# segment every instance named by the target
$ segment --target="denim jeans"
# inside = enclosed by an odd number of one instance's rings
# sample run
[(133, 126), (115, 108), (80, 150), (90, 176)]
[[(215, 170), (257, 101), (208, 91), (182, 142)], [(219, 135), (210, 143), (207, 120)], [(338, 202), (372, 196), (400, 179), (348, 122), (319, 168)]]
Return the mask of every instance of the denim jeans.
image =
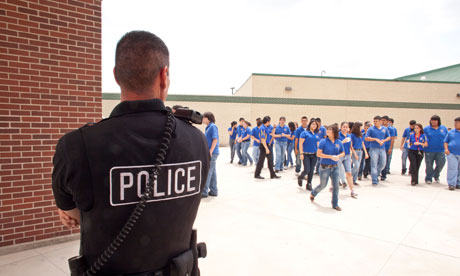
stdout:
[(378, 184), (379, 182), (378, 177), (386, 165), (386, 155), (385, 148), (370, 148), (369, 154), (371, 158), (371, 170), (372, 184)]
[(351, 155), (349, 154), (341, 158), (340, 159), (338, 163), (339, 171), (339, 180), (343, 183), (347, 183), (345, 173), (347, 172), (351, 172)]
[(230, 139), (229, 142), (230, 149), (231, 155), (231, 161), (229, 162), (233, 162), (234, 157), (235, 153), (235, 139)]
[(284, 142), (276, 141), (275, 145), (276, 149), (276, 159), (275, 170), (279, 170), (279, 171), (283, 170), (284, 166), (284, 161), (285, 155), (287, 148), (287, 141)]
[(447, 181), (449, 186), (451, 187), (455, 187), (460, 188), (460, 155), (456, 155), (452, 153), (448, 154), (450, 155), (446, 155), (447, 163), (448, 163), (447, 170)]
[(292, 151), (294, 150), (294, 143), (288, 143), (287, 148), (287, 156), (285, 164), (286, 168), (287, 166), (288, 168), (289, 164), (293, 165)]
[[(439, 176), (445, 164), (446, 160), (446, 158), (444, 152), (425, 152), (426, 175), (425, 180), (426, 181), (432, 181), (434, 176), (434, 180), (439, 180)], [(433, 170), (433, 166), (436, 162), (436, 166)]]
[(242, 142), (241, 145), (242, 143), (241, 149), (242, 147), (242, 161), (243, 165), (247, 165), (248, 161), (249, 161), (252, 165), (253, 161), (251, 157), (248, 152), (248, 149), (250, 145), (250, 141), (246, 142)]
[(363, 151), (361, 150), (356, 150), (356, 154), (358, 155), (358, 160), (356, 160), (354, 155), (352, 153), (351, 160), (352, 158), (353, 167), (352, 169), (353, 183), (356, 183), (358, 177), (359, 169), (360, 171), (360, 166), (362, 162), (361, 162), (363, 158)]
[(243, 162), (242, 161), (243, 156), (242, 158), (241, 147), (242, 147), (241, 143), (238, 142), (236, 143), (234, 148), (236, 152), (239, 159), (239, 163)]
[(320, 166), (320, 172), (319, 170), (320, 180), (320, 185), (319, 185), (310, 193), (314, 196), (315, 196), (324, 189), (327, 185), (329, 178), (329, 176), (332, 180), (333, 193), (332, 196), (332, 207), (334, 208), (338, 206), (339, 181), (339, 169), (338, 167), (328, 168), (324, 168)]
[(259, 159), (260, 151), (260, 150), (259, 146), (254, 146), (253, 144), (253, 147), (252, 156), (255, 164), (257, 164)]
[(402, 171), (404, 174), (407, 170), (407, 165), (408, 153), (408, 151), (409, 153), (408, 148), (404, 147), (402, 153)]
[(207, 178), (204, 189), (201, 194), (207, 196), (209, 192), (215, 195), (219, 194), (218, 193), (217, 183), (216, 168), (216, 161), (218, 157), (219, 154), (214, 154), (213, 152), (210, 162), (210, 166)]
[(390, 155), (386, 149), (385, 148), (385, 153), (386, 159), (384, 168), (381, 172), (381, 174), (382, 180), (386, 179), (388, 171), (388, 161), (390, 157), (391, 159)]
[(317, 158), (316, 154), (303, 154), (304, 161), (303, 159), (303, 161), (304, 169), (299, 177), (299, 178), (303, 180), (306, 175), (308, 175), (307, 183), (310, 183), (311, 185)]
[(300, 159), (300, 153), (299, 151), (297, 155), (296, 153), (296, 164), (295, 171), (296, 173), (300, 173), (302, 161)]
[(387, 152), (387, 163), (385, 169), (386, 174), (389, 174), (390, 170), (390, 166), (391, 164), (393, 151), (390, 153), (392, 154), (388, 154)]

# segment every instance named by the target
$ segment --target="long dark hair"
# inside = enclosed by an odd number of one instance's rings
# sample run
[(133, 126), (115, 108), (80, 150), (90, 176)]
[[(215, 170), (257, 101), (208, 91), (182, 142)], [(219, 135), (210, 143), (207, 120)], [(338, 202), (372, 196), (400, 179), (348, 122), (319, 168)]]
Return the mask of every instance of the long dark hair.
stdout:
[(424, 134), (423, 126), (419, 123), (418, 123), (414, 125), (417, 126), (420, 128), (420, 134)]
[(317, 121), (315, 120), (311, 120), (308, 125), (307, 128), (308, 131), (310, 131), (310, 128), (313, 123), (317, 124), (316, 125), (316, 128), (314, 132), (315, 133), (317, 133), (319, 130), (319, 126)]
[(232, 126), (237, 125), (237, 122), (236, 121), (232, 121), (231, 123), (231, 127), (234, 127)]
[(288, 123), (289, 129), (292, 131), (290, 132), (294, 132), (296, 130), (294, 122), (292, 122), (292, 121)]
[(430, 119), (429, 125), (432, 126), (432, 125), (431, 121), (433, 120), (437, 120), (438, 122), (438, 127), (442, 126), (441, 125), (441, 118), (437, 115), (433, 115)]
[(360, 128), (363, 124), (359, 121), (354, 123), (352, 129), (351, 128), (351, 133), (353, 133), (356, 137), (360, 138), (362, 135), (361, 130), (360, 132)]

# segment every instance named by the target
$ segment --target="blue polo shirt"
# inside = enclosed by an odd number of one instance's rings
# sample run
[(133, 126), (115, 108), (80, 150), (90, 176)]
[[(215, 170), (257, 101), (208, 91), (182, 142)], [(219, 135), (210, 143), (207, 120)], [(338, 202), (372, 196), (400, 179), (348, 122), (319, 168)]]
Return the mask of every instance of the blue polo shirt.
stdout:
[[(390, 126), (387, 127), (387, 128), (389, 131), (391, 137), (395, 137), (397, 136), (396, 129), (394, 127)], [(385, 149), (388, 150), (390, 149), (391, 144), (391, 140), (390, 140), (386, 142), (385, 143)]]
[(294, 138), (292, 140), (288, 139), (288, 144), (293, 144), (295, 140), (295, 131), (291, 131), (290, 136), (290, 138)]
[(350, 135), (354, 150), (355, 149), (362, 149), (363, 147), (362, 145), (363, 139), (362, 135), (361, 137), (358, 137), (353, 133), (351, 134)]
[[(266, 139), (266, 143), (268, 147), (269, 144), (269, 140), (270, 141), (272, 137), (271, 135), (270, 124), (268, 127), (264, 125), (261, 125), (260, 132), (260, 138), (262, 139)], [(273, 128), (272, 126), (271, 129)]]
[[(339, 132), (339, 140), (342, 141), (343, 147), (344, 147), (345, 155), (349, 155), (350, 154), (351, 138), (350, 134), (346, 134), (346, 136), (341, 132)], [(343, 143), (343, 140), (347, 138), (350, 138), (350, 141), (345, 143)]]
[[(257, 139), (260, 140), (260, 127), (254, 127), (252, 130), (252, 136)], [(255, 140), (253, 140), (253, 146), (257, 147), (258, 146), (261, 144)]]
[[(337, 155), (341, 154), (344, 150), (343, 146), (341, 141), (337, 139), (333, 143), (328, 137), (326, 138), (321, 140), (319, 144), (318, 149), (322, 150), (323, 155), (324, 154), (331, 155)], [(321, 164), (324, 165), (336, 165), (338, 162), (328, 158), (321, 158)]]
[[(373, 126), (369, 128), (366, 134), (366, 137), (375, 138), (382, 140), (383, 140), (390, 136), (390, 134), (387, 128), (383, 126), (380, 127), (380, 129), (374, 126)], [(370, 148), (384, 148), (384, 145), (381, 146), (380, 144), (375, 141), (371, 141), (370, 144)]]
[(243, 129), (244, 131), (244, 127), (239, 125), (237, 128), (237, 135), (240, 139), (242, 136), (241, 137), (242, 134)]
[(444, 152), (444, 146), (443, 146), (445, 138), (447, 135), (448, 131), (446, 127), (442, 125), (435, 129), (431, 126), (426, 126), (424, 129), (424, 133), (426, 136), (428, 140), (428, 147), (424, 148), (425, 152)]
[[(236, 128), (234, 128), (232, 133), (233, 134), (229, 135), (229, 139), (233, 139), (232, 140), (236, 139), (237, 132)], [(232, 127), (231, 127), (227, 129), (229, 130), (227, 131), (232, 131)]]
[(249, 138), (241, 142), (251, 141), (251, 137), (250, 136), (252, 135), (252, 131), (251, 128), (247, 127), (246, 129), (243, 128), (242, 134), (241, 138), (244, 138), (249, 135)]
[(456, 129), (452, 129), (452, 130), (448, 132), (447, 136), (445, 138), (444, 142), (447, 143), (448, 143), (448, 150), (452, 153), (450, 154), (460, 155), (460, 131)]
[[(303, 128), (303, 126), (300, 126), (296, 129), (295, 134), (295, 139), (299, 139), (301, 134), (308, 129), (306, 128), (308, 127)], [(297, 145), (297, 149), (299, 149), (299, 142)]]
[(366, 149), (369, 149), (370, 147), (370, 142), (365, 140), (366, 133), (363, 128), (361, 132), (362, 134), (362, 138), (364, 142)]
[(425, 134), (420, 134), (420, 137), (418, 138), (416, 138), (415, 133), (412, 133), (409, 138), (409, 142), (410, 146), (409, 149), (414, 150), (424, 150), (424, 147), (419, 145), (414, 145), (415, 142), (418, 142), (423, 143), (427, 141), (427, 138)]
[(402, 137), (402, 138), (406, 139), (406, 142), (404, 144), (404, 148), (408, 148), (408, 140), (410, 136), (410, 134), (414, 133), (414, 130), (409, 127), (407, 127), (404, 131)]
[(210, 122), (208, 126), (205, 129), (205, 134), (208, 145), (208, 149), (210, 149), (212, 144), (213, 139), (217, 139), (217, 143), (215, 148), (214, 149), (213, 154), (219, 154), (219, 144), (218, 129), (216, 125), (214, 123)]
[[(280, 125), (278, 125), (275, 130), (275, 134), (282, 134), (282, 133), (286, 134), (290, 134), (290, 130), (289, 130), (288, 126), (284, 125), (282, 128)], [(287, 142), (287, 137), (282, 137), (274, 139), (278, 142)]]
[(318, 133), (313, 133), (310, 131), (304, 131), (300, 136), (299, 140), (300, 139), (305, 139), (302, 145), (303, 145), (303, 153), (316, 153), (318, 148), (317, 145), (320, 140)]
[(327, 129), (323, 126), (322, 126), (319, 128), (318, 135), (320, 139), (324, 139), (326, 137), (326, 133)]

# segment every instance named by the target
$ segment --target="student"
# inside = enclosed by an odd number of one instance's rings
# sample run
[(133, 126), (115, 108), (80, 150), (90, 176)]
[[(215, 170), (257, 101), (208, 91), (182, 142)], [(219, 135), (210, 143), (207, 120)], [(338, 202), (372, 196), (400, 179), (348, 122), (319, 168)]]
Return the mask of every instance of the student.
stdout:
[(351, 172), (351, 162), (352, 164), (351, 155), (351, 137), (349, 133), (349, 122), (341, 122), (341, 130), (339, 134), (339, 139), (343, 145), (345, 155), (338, 162), (340, 178), (345, 189), (348, 183), (348, 185), (351, 191), (351, 196), (356, 198), (358, 194), (354, 191), (354, 187), (353, 180)]
[(242, 134), (240, 139), (239, 137), (239, 142), (241, 143), (242, 159), (242, 166), (246, 166), (249, 160), (250, 165), (252, 165), (253, 161), (251, 157), (248, 152), (251, 140), (251, 135), (252, 133), (251, 128), (249, 128), (250, 123), (246, 121), (243, 121), (243, 129)]
[(423, 159), (423, 149), (428, 146), (427, 139), (423, 132), (423, 126), (420, 124), (416, 124), (414, 128), (414, 133), (411, 134), (408, 140), (409, 148), (409, 152), (408, 156), (410, 163), (410, 168), (409, 168), (411, 176), (411, 185), (415, 185), (419, 184), (418, 181), (419, 168)]
[(411, 120), (409, 123), (409, 127), (405, 129), (402, 136), (400, 148), (402, 152), (402, 169), (401, 174), (403, 175), (407, 172), (407, 168), (406, 164), (408, 156), (408, 147), (406, 141), (414, 131), (414, 129), (416, 122), (415, 120)]
[(290, 134), (288, 138), (287, 136), (288, 141), (287, 148), (287, 156), (285, 164), (285, 167), (289, 167), (289, 163), (292, 167), (293, 166), (293, 162), (292, 153), (294, 149), (295, 131), (296, 130), (295, 125), (293, 122), (289, 122), (288, 125), (288, 126), (290, 130)]
[[(430, 125), (425, 127), (423, 131), (426, 136), (428, 141), (428, 145), (425, 149), (425, 160), (426, 170), (425, 183), (431, 184), (434, 178), (435, 182), (439, 183), (439, 176), (446, 162), (446, 158), (444, 152), (444, 141), (446, 136), (448, 132), (446, 127), (441, 124), (441, 119), (438, 115), (433, 115), (430, 120)], [(434, 163), (436, 163), (436, 168), (433, 169)]]
[(300, 158), (303, 162), (304, 169), (298, 178), (298, 185), (302, 188), (302, 183), (306, 175), (308, 175), (306, 189), (312, 192), (312, 180), (317, 159), (317, 154), (316, 156), (319, 141), (320, 141), (318, 134), (318, 125), (315, 120), (311, 120), (307, 128), (308, 130), (304, 131), (300, 136), (299, 143), (299, 150), (301, 153)]
[(444, 146), (446, 157), (448, 163), (447, 174), (447, 179), (449, 190), (455, 190), (455, 188), (460, 189), (460, 117), (457, 117), (454, 121), (455, 126), (454, 129), (450, 130), (444, 141)]
[(386, 115), (382, 116), (381, 123), (382, 121), (382, 126), (388, 129), (390, 137), (390, 141), (389, 139), (385, 144), (386, 162), (385, 167), (382, 171), (381, 175), (381, 179), (382, 181), (386, 180), (389, 168), (388, 164), (391, 160), (391, 157), (394, 144), (395, 134), (395, 130), (390, 125), (390, 118)]
[(296, 165), (295, 172), (297, 176), (300, 172), (301, 166), (300, 154), (299, 149), (299, 140), (300, 136), (303, 131), (307, 130), (308, 123), (308, 119), (306, 116), (302, 116), (301, 119), (301, 126), (300, 126), (296, 129), (295, 136), (295, 148), (294, 148), (296, 156)]
[(386, 165), (386, 156), (384, 144), (387, 140), (388, 142), (391, 138), (387, 128), (381, 126), (381, 116), (374, 116), (374, 126), (370, 127), (366, 133), (365, 140), (370, 142), (370, 148), (369, 153), (371, 160), (371, 170), (372, 183), (375, 187), (379, 182), (378, 176), (379, 176)]
[(210, 162), (210, 166), (205, 186), (202, 192), (202, 198), (208, 197), (208, 195), (213, 196), (217, 196), (218, 194), (217, 182), (216, 169), (216, 161), (218, 157), (219, 153), (219, 144), (218, 129), (215, 123), (215, 118), (212, 112), (205, 112), (203, 115), (203, 123), (207, 125), (205, 129), (205, 135), (207, 140), (209, 151), (210, 157), (211, 155)]
[(242, 163), (241, 142), (238, 142), (241, 137), (243, 129), (243, 123), (245, 120), (244, 118), (240, 118), (239, 121), (239, 125), (237, 128), (237, 134), (235, 142), (235, 150), (238, 156), (239, 160), (238, 164), (241, 165)]
[(260, 131), (260, 135), (261, 143), (259, 147), (260, 151), (259, 159), (255, 171), (254, 178), (259, 179), (265, 179), (260, 174), (265, 160), (267, 157), (268, 167), (270, 174), (270, 179), (279, 178), (281, 177), (276, 175), (273, 168), (272, 153), (270, 150), (268, 142), (272, 140), (272, 136), (270, 128), (270, 117), (266, 115), (263, 119), (262, 124)]
[(369, 154), (370, 146), (370, 142), (365, 140), (364, 138), (368, 130), (372, 125), (370, 121), (366, 121), (364, 125), (364, 129), (361, 131), (365, 149), (368, 154), (368, 158), (362, 158), (358, 178), (360, 181), (363, 175), (365, 179), (370, 173), (370, 159), (371, 159)]
[(320, 171), (320, 184), (311, 192), (310, 196), (310, 200), (313, 202), (318, 193), (326, 187), (329, 179), (330, 177), (332, 181), (333, 190), (332, 197), (332, 208), (338, 211), (342, 210), (338, 204), (339, 182), (339, 170), (337, 164), (340, 158), (344, 156), (344, 151), (342, 143), (338, 139), (338, 127), (334, 125), (327, 127), (327, 138), (320, 141), (318, 147), (317, 156), (321, 158)]
[(231, 121), (231, 126), (232, 127), (228, 128), (229, 138), (229, 143), (231, 154), (231, 159), (230, 163), (233, 163), (233, 161), (235, 153), (235, 142), (237, 134), (237, 123), (238, 122), (234, 121), (232, 123)]
[(252, 130), (252, 135), (251, 137), (253, 141), (253, 147), (252, 156), (255, 164), (257, 164), (258, 163), (260, 150), (259, 151), (260, 139), (260, 126), (262, 125), (262, 121), (259, 117), (258, 119), (257, 117), (256, 122), (257, 127), (254, 127)]
[(355, 122), (351, 130), (352, 153), (352, 161), (353, 165), (352, 172), (353, 184), (358, 186), (357, 180), (361, 162), (364, 159), (368, 159), (369, 157), (363, 140), (362, 127), (362, 122)]
[(389, 154), (389, 160), (387, 160), (387, 174), (391, 174), (390, 170), (391, 160), (392, 162), (392, 157), (394, 146), (395, 140), (397, 139), (398, 133), (396, 127), (394, 127), (394, 120), (393, 118), (389, 118), (388, 123), (389, 127), (391, 127), (393, 131), (392, 141), (391, 148)]
[(283, 115), (279, 120), (279, 124), (275, 129), (275, 134), (274, 132), (273, 136), (275, 139), (276, 157), (275, 172), (283, 171), (284, 169), (284, 165), (285, 155), (287, 148), (287, 143), (288, 139), (286, 139), (290, 136), (290, 132), (289, 127), (285, 125), (286, 119)]
[[(327, 137), (326, 132), (326, 128), (323, 126), (322, 125), (321, 118), (317, 117), (319, 118), (315, 118), (316, 121), (319, 127), (318, 130), (318, 134), (320, 138), (320, 140), (325, 139)], [(318, 158), (315, 170), (315, 174), (319, 174), (320, 158)]]

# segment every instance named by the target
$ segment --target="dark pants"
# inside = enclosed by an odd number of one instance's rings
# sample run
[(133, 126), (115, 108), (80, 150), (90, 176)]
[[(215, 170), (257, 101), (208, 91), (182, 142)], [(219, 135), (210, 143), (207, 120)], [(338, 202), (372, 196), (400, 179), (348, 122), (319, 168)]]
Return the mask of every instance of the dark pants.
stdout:
[(233, 162), (236, 148), (235, 145), (235, 139), (230, 139), (229, 142), (231, 153), (231, 161), (229, 162)]
[(316, 162), (317, 162), (317, 158), (316, 154), (303, 154), (304, 159), (303, 162), (304, 169), (300, 175), (299, 178), (303, 180), (306, 175), (308, 175), (308, 178), (307, 183), (311, 184), (315, 168)]
[(410, 162), (409, 171), (411, 175), (411, 183), (419, 184), (418, 183), (419, 173), (419, 169), (424, 156), (423, 155), (423, 151), (413, 150), (409, 149), (409, 152), (408, 157)]
[[(370, 164), (371, 159), (370, 154), (368, 159), (365, 159), (365, 156), (363, 156), (362, 161), (362, 168), (359, 169), (362, 170), (362, 175), (366, 176), (367, 177), (370, 173), (370, 168), (371, 168)], [(369, 154), (369, 149), (371, 148), (366, 148), (366, 150)], [(358, 175), (361, 175), (361, 171), (360, 174)]]
[(269, 154), (267, 154), (265, 148), (262, 144), (259, 146), (260, 152), (259, 159), (257, 164), (256, 167), (255, 173), (254, 175), (255, 177), (260, 176), (261, 171), (265, 160), (265, 158), (267, 158), (268, 164), (268, 168), (270, 172), (270, 177), (274, 177), (275, 175), (275, 173), (273, 167), (273, 152), (272, 154), (271, 150)]

